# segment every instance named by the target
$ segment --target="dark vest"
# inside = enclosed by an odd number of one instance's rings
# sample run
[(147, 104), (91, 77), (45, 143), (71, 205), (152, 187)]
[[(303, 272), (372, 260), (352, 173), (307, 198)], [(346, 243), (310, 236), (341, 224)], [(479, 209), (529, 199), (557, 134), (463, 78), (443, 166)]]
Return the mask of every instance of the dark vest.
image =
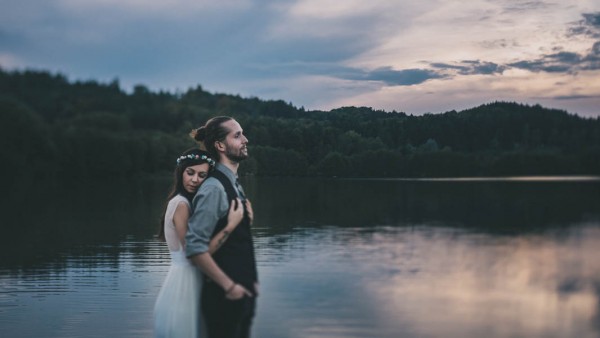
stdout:
[[(247, 289), (254, 293), (254, 283), (257, 282), (257, 272), (253, 241), (249, 219), (244, 200), (243, 204), (244, 210), (244, 216), (241, 222), (229, 236), (223, 245), (212, 255), (214, 260), (221, 269), (235, 282), (242, 285)], [(226, 192), (230, 206), (238, 196), (237, 192), (230, 181), (227, 176), (218, 170), (214, 170), (210, 175), (220, 181)], [(213, 239), (227, 224), (227, 215), (219, 220), (211, 236)]]

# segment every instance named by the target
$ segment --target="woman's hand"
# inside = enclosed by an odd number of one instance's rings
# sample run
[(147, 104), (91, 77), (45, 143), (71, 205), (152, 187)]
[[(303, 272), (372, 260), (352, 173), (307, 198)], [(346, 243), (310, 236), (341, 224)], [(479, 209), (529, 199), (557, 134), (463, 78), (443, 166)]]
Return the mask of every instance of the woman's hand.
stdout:
[(235, 229), (240, 222), (242, 221), (244, 214), (244, 209), (241, 201), (238, 197), (233, 204), (232, 202), (230, 208), (230, 210), (229, 208), (227, 227), (231, 230)]
[(252, 205), (249, 199), (246, 199), (246, 207), (250, 223), (251, 226), (253, 224), (254, 214), (253, 212)]
[(244, 209), (241, 200), (238, 198), (231, 203), (228, 214), (227, 219), (227, 223), (224, 229), (223, 229), (209, 241), (209, 253), (214, 254), (226, 241), (229, 236), (236, 228), (240, 223), (244, 216)]

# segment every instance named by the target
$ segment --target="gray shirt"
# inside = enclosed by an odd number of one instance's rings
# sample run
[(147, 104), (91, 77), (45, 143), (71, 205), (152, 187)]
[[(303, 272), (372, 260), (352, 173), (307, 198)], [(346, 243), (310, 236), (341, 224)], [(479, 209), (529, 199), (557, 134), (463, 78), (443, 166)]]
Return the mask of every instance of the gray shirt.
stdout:
[[(219, 181), (213, 177), (208, 177), (201, 185), (192, 202), (192, 211), (188, 223), (188, 230), (185, 237), (186, 245), (186, 256), (189, 257), (209, 251), (209, 245), (212, 234), (217, 224), (220, 219), (227, 216), (229, 209), (229, 203), (225, 189)], [(240, 195), (241, 186), (236, 186), (237, 177), (229, 168), (217, 162), (215, 169), (223, 172), (228, 179), (230, 179), (239, 197), (242, 198), (243, 190)]]

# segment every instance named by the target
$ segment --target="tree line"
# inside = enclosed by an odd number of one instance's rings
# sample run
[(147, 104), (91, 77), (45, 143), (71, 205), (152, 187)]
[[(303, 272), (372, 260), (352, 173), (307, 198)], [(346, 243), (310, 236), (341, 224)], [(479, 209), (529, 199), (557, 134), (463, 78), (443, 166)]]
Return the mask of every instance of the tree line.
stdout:
[(152, 91), (140, 84), (129, 93), (121, 88), (117, 79), (107, 84), (94, 81), (70, 81), (63, 75), (40, 71), (5, 71), (0, 68), (0, 156), (4, 180), (13, 181), (15, 177), (57, 178), (107, 178), (172, 172), (177, 154), (195, 145), (187, 134), (213, 116), (228, 115), (240, 121), (248, 137), (251, 156), (240, 168), (241, 173), (264, 176), (412, 177), (498, 176), (507, 175), (600, 175), (600, 119), (582, 117), (560, 110), (508, 102), (488, 103), (468, 110), (416, 116), (394, 111), (388, 112), (365, 107), (344, 107), (328, 111), (306, 110), (280, 100), (265, 100), (208, 92), (200, 86), (176, 93)]

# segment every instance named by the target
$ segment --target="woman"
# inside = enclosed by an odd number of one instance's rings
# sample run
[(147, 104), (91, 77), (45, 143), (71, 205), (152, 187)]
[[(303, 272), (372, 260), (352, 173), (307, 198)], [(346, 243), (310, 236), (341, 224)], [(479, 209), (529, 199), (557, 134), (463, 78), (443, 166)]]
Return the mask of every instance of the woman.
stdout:
[[(216, 164), (209, 156), (207, 152), (197, 149), (190, 149), (183, 153), (177, 160), (174, 176), (174, 182), (172, 190), (169, 196), (160, 231), (158, 236), (165, 240), (169, 249), (171, 257), (171, 265), (154, 307), (155, 323), (155, 337), (201, 337), (203, 331), (200, 313), (200, 291), (202, 287), (202, 280), (199, 270), (188, 261), (185, 255), (184, 240), (191, 208), (190, 204), (193, 197), (201, 184)], [(235, 208), (241, 204), (241, 200), (233, 204), (229, 211), (227, 227), (211, 240), (208, 248), (212, 254), (218, 247), (218, 242), (226, 239), (228, 233), (234, 230), (243, 218), (243, 208)], [(252, 217), (251, 207), (248, 215)]]

